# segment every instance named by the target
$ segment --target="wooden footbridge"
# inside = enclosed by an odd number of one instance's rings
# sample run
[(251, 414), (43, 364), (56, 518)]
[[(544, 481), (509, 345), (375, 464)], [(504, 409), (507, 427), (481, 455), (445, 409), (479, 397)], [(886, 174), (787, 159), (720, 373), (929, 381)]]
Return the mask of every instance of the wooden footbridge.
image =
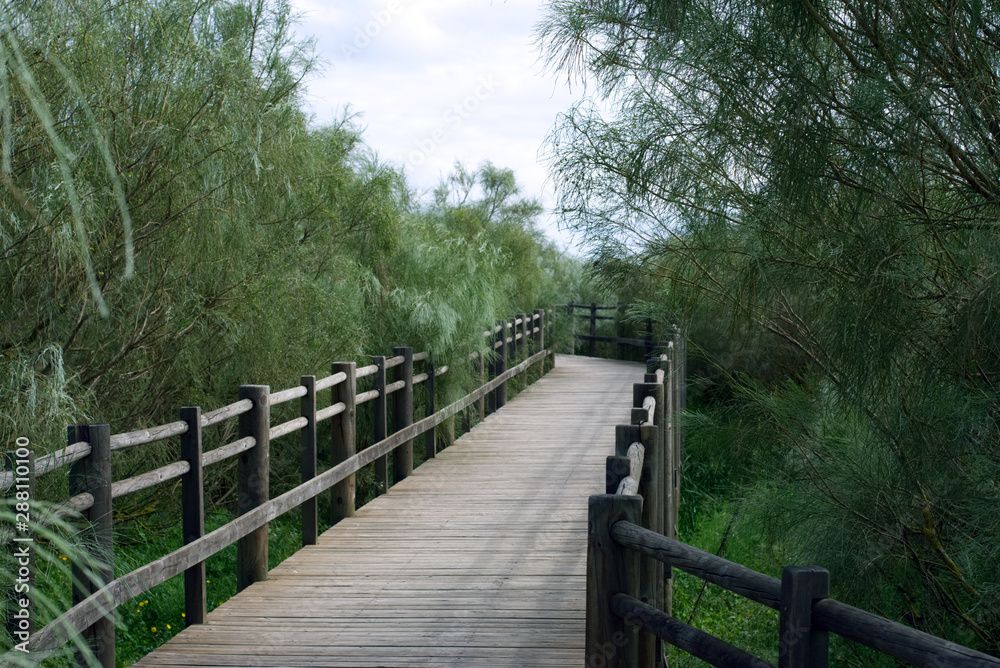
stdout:
[[(999, 660), (829, 598), (829, 573), (817, 567), (786, 567), (778, 580), (676, 541), (681, 467), (681, 416), (684, 400), (684, 343), (678, 336), (644, 364), (555, 355), (544, 343), (544, 311), (503, 321), (487, 333), (483, 350), (458, 359), (477, 364), (482, 385), (446, 407), (435, 408), (435, 379), (448, 369), (435, 367), (430, 355), (402, 347), (364, 367), (337, 362), (328, 377), (303, 376), (300, 386), (272, 393), (267, 386), (242, 386), (240, 401), (202, 415), (199, 408), (182, 408), (179, 422), (111, 436), (108, 425), (73, 426), (67, 448), (36, 460), (26, 446), (18, 448), (0, 479), (0, 489), (30, 495), (34, 478), (69, 464), (70, 497), (54, 514), (87, 520), (97, 551), (74, 564), (74, 606), (38, 630), (30, 596), (8, 600), (7, 625), (16, 647), (0, 657), (1, 665), (32, 665), (73, 647), (81, 665), (116, 666), (114, 609), (173, 576), (184, 575), (187, 628), (135, 664), (144, 667), (330, 667), (507, 666), (663, 668), (665, 642), (714, 665), (765, 668), (773, 665), (672, 617), (672, 567), (779, 611), (778, 668), (826, 668), (830, 632), (916, 665), (1000, 668)], [(155, 561), (114, 578), (105, 556), (112, 552), (112, 499), (178, 478), (182, 480), (184, 545)], [(238, 458), (239, 516), (211, 533), (204, 533), (203, 470), (228, 458)], [(178, 437), (181, 459), (146, 473), (113, 482), (111, 451)], [(268, 480), (271, 441), (300, 433), (302, 484), (271, 498)], [(205, 559), (236, 542), (238, 595), (207, 613)], [(268, 522), (287, 511), (301, 511), (303, 548), (268, 572)], [(238, 416), (239, 440), (203, 451), (202, 429)], [(355, 473), (371, 464), (384, 494), (355, 509)], [(373, 444), (356, 451), (357, 410), (368, 402), (374, 430)], [(33, 568), (17, 524), (5, 532), (29, 585)], [(317, 456), (317, 424), (331, 420), (332, 459), (324, 471)], [(272, 426), (271, 407), (299, 398), (301, 416)], [(319, 498), (325, 491), (332, 528), (318, 535)], [(478, 412), (479, 424), (454, 441), (454, 418), (462, 414), (468, 427)], [(421, 385), (425, 417), (414, 423), (414, 386)], [(426, 461), (414, 469), (413, 448), (417, 436), (423, 436)], [(330, 405), (318, 409), (317, 392), (330, 389)], [(522, 392), (508, 403), (508, 383), (516, 383)], [(447, 447), (438, 450), (437, 431)]]
[(605, 459), (614, 438), (614, 426), (631, 408), (631, 385), (643, 372), (639, 364), (560, 356), (554, 370), (398, 484), (322, 535), (316, 545), (304, 548), (270, 572), (268, 580), (254, 584), (207, 616), (205, 624), (190, 627), (141, 661), (138, 666), (582, 666), (584, 656), (587, 495), (603, 488)]

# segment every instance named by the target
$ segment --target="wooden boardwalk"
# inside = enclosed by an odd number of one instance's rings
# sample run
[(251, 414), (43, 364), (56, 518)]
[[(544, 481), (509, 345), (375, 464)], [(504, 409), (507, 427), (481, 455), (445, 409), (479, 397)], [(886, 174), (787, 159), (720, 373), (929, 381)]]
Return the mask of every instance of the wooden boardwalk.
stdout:
[(628, 422), (633, 383), (642, 381), (642, 367), (638, 364), (560, 355), (553, 371), (406, 479), (321, 536), (317, 546), (304, 548), (270, 572), (269, 581), (257, 583), (209, 614), (206, 624), (188, 628), (135, 665), (140, 666), (583, 666), (587, 496), (603, 492), (605, 458), (614, 451), (614, 425)]

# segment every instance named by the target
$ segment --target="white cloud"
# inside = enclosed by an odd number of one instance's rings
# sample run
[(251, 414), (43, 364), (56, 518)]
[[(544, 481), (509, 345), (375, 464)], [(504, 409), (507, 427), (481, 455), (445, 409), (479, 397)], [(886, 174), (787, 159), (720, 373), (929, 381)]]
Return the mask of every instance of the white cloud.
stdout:
[[(296, 32), (302, 37), (315, 36), (319, 55), (330, 64), (323, 73), (310, 82), (306, 102), (319, 124), (333, 122), (347, 105), (361, 114), (365, 140), (380, 156), (404, 166), (412, 186), (429, 191), (450, 171), (456, 159), (474, 167), (486, 160), (515, 170), (525, 196), (537, 198), (549, 209), (556, 203), (543, 166), (538, 163), (538, 151), (559, 112), (567, 110), (575, 99), (562, 83), (540, 74), (539, 55), (533, 44), (533, 27), (541, 17), (541, 3), (530, 0), (379, 0), (353, 1), (293, 0), (294, 8), (305, 16)], [(570, 244), (569, 234), (556, 231), (554, 219), (543, 220), (547, 233), (565, 247)]]

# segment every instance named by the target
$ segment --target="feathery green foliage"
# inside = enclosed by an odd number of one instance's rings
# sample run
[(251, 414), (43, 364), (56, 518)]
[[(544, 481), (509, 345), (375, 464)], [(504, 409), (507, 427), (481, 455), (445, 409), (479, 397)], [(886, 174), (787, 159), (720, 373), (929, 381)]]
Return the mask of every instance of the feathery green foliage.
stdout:
[[(496, 318), (562, 301), (581, 274), (578, 263), (559, 254), (535, 227), (539, 203), (521, 197), (512, 171), (489, 165), (455, 175), (474, 184), (459, 203), (446, 197), (424, 206), (414, 198), (399, 167), (378, 160), (348, 115), (330, 127), (312, 128), (300, 104), (303, 80), (314, 66), (310, 44), (293, 41), (288, 0), (146, 0), (50, 2), (15, 0), (0, 10), (0, 310), (0, 441), (29, 435), (37, 457), (65, 446), (65, 426), (85, 421), (110, 423), (113, 434), (175, 421), (180, 406), (199, 405), (208, 410), (233, 402), (240, 384), (295, 385), (303, 372), (326, 376), (333, 360), (358, 360), (404, 345), (431, 352), (436, 363), (452, 369), (441, 381), (442, 397), (455, 398), (472, 384), (466, 357)], [(127, 571), (135, 554), (148, 560), (174, 548), (178, 495), (170, 484), (115, 500), (116, 575)], [(177, 459), (174, 442), (115, 453), (113, 475), (118, 480)], [(235, 510), (232, 461), (206, 475), (206, 502), (214, 518)], [(297, 457), (279, 443), (272, 451), (272, 493), (289, 488), (299, 476)], [(65, 472), (39, 479), (38, 501), (66, 499)], [(232, 441), (233, 421), (205, 430), (206, 448)], [(69, 580), (45, 578), (40, 591), (48, 593)], [(127, 642), (154, 642), (137, 631)], [(361, 497), (369, 475), (358, 473)], [(276, 421), (290, 407), (276, 406)]]
[(572, 77), (579, 74), (619, 111), (606, 119), (584, 103), (560, 119), (548, 147), (565, 214), (588, 236), (600, 268), (611, 278), (639, 272), (658, 280), (660, 304), (685, 314), (695, 340), (712, 352), (724, 389), (716, 394), (742, 416), (735, 437), (750, 449), (738, 449), (745, 474), (760, 486), (751, 498), (775, 537), (798, 549), (800, 558), (831, 568), (836, 593), (941, 635), (996, 653), (1000, 648), (1000, 622), (996, 483), (1000, 472), (1000, 321), (995, 301), (1000, 277), (1000, 98), (995, 94), (1000, 63), (1000, 15), (990, 3), (828, 0), (597, 2), (555, 1), (539, 34), (552, 63)]

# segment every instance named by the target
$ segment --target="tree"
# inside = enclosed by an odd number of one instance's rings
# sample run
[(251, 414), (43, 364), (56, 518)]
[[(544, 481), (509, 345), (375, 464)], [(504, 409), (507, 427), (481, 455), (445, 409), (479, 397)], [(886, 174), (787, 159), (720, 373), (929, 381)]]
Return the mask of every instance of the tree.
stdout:
[[(747, 394), (777, 427), (779, 476), (794, 498), (768, 494), (771, 527), (794, 534), (806, 557), (831, 565), (849, 597), (890, 606), (912, 623), (993, 650), (1000, 648), (996, 517), (1000, 434), (1000, 321), (994, 300), (1000, 286), (1000, 98), (995, 94), (1000, 68), (1000, 13), (989, 3), (833, 0), (562, 2), (555, 2), (539, 34), (551, 63), (572, 78), (579, 74), (619, 111), (604, 119), (593, 105), (582, 104), (562, 117), (550, 138), (549, 153), (566, 217), (587, 236), (603, 267), (641, 269), (668, 282), (663, 301), (711, 310), (740, 328), (753, 323), (777, 339), (795, 364), (784, 372), (809, 391), (810, 413), (789, 410), (778, 381)], [(787, 508), (809, 503), (808, 524), (796, 525)]]

